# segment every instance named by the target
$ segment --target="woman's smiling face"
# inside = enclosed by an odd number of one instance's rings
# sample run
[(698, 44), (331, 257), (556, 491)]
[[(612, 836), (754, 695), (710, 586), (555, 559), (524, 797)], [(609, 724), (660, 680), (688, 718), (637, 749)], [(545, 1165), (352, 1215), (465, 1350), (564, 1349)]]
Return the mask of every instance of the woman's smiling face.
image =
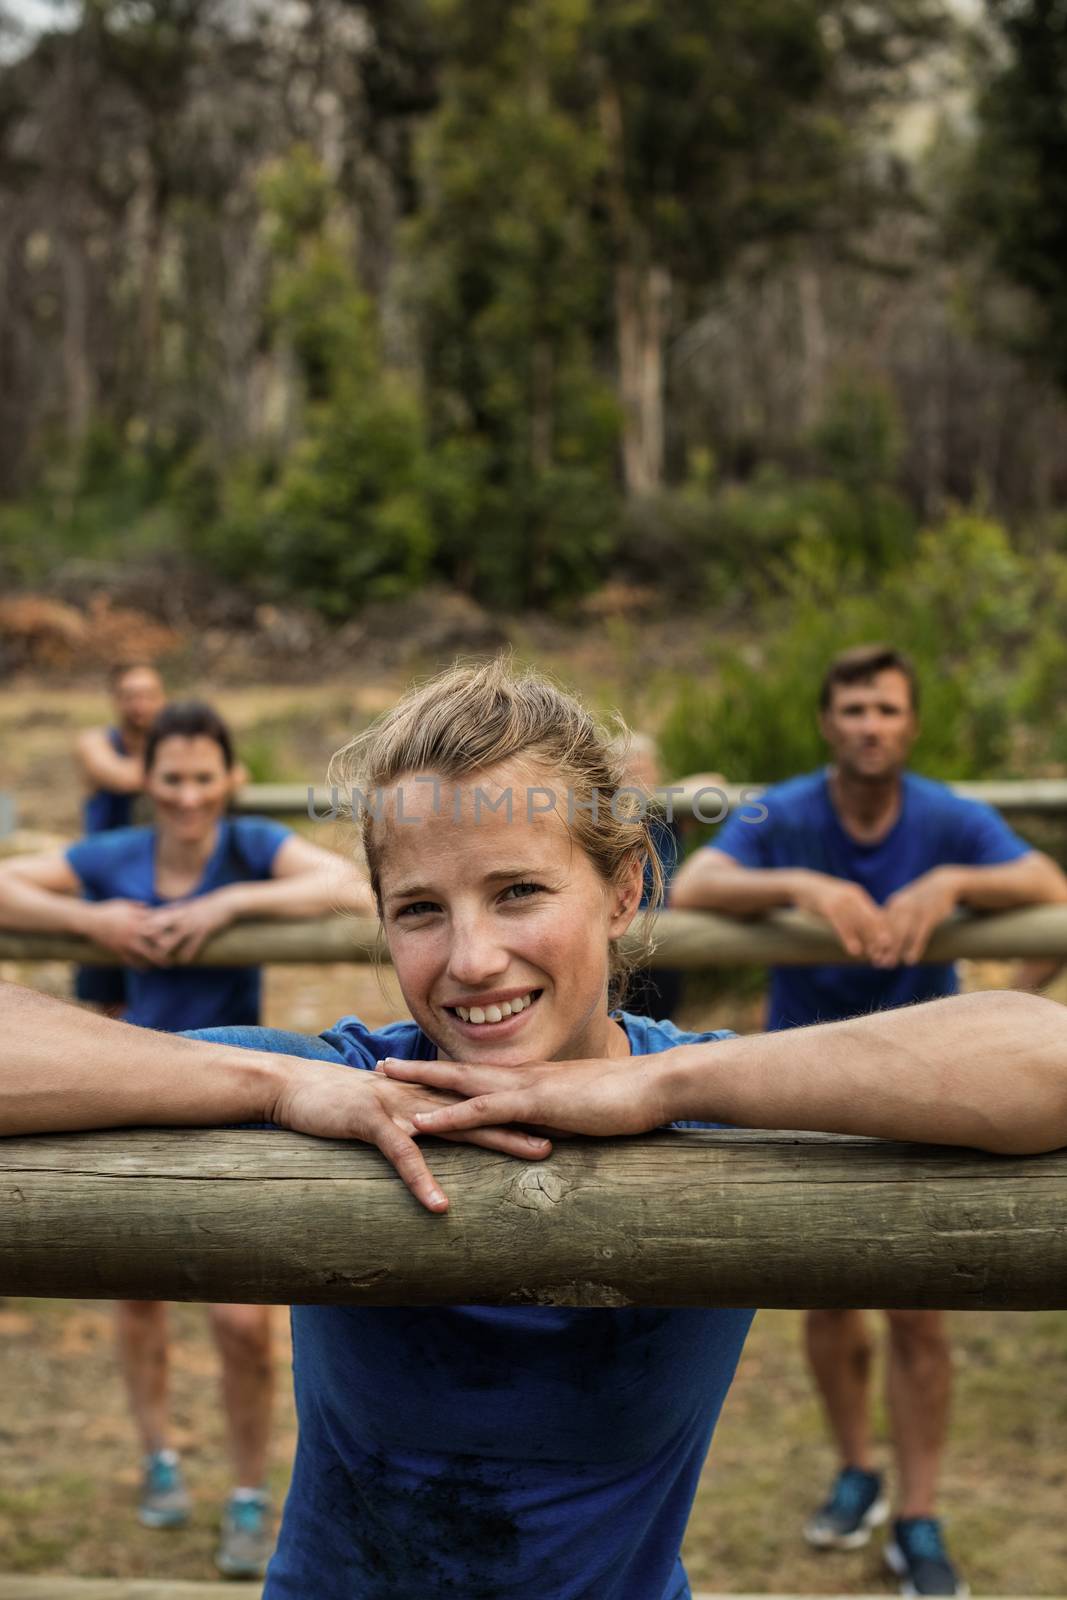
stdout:
[(415, 1021), (447, 1057), (510, 1064), (629, 1053), (624, 1033), (607, 1015), (608, 945), (630, 924), (641, 894), (641, 871), (636, 859), (624, 885), (606, 884), (558, 811), (543, 811), (546, 778), (506, 763), (454, 785), (421, 773), (400, 777), (386, 815), (381, 821), (380, 890), (385, 931), (401, 988)]

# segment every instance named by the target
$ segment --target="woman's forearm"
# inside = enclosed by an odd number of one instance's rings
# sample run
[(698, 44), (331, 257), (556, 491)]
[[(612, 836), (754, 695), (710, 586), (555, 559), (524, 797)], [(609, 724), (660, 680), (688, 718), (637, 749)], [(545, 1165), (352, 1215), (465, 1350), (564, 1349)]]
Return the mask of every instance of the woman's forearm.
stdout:
[(13, 985), (0, 983), (0, 1136), (134, 1125), (216, 1125), (267, 1120), (284, 1080), (288, 1058), (194, 1041), (116, 1022)]
[(344, 872), (336, 873), (331, 871), (258, 882), (235, 884), (215, 892), (225, 900), (233, 920), (260, 919), (310, 918), (341, 912), (375, 915), (374, 901), (369, 886)]
[(47, 932), (76, 934), (91, 938), (94, 905), (75, 896), (57, 893), (24, 880), (12, 872), (2, 872), (0, 876), (0, 927), (19, 932)]
[(665, 1095), (672, 1119), (717, 1120), (744, 1127), (801, 1129), (970, 1146), (1000, 1153), (1033, 1153), (1067, 1146), (1067, 1009), (1051, 1000), (1007, 991), (987, 991), (836, 1023), (709, 1044), (681, 1046), (664, 1060)]
[(1059, 866), (1043, 853), (1034, 851), (1016, 861), (1000, 865), (979, 867), (949, 867), (937, 869), (949, 875), (956, 893), (957, 903), (981, 910), (1007, 909), (1032, 904), (1061, 903), (1067, 900), (1067, 882)]

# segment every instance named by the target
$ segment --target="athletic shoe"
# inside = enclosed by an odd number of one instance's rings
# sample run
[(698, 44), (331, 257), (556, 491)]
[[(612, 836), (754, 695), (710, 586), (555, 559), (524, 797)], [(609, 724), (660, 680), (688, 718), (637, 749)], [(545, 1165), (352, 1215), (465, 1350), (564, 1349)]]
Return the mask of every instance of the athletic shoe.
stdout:
[(873, 1528), (885, 1521), (888, 1514), (888, 1503), (883, 1493), (881, 1474), (850, 1467), (842, 1470), (835, 1481), (828, 1499), (812, 1516), (805, 1525), (804, 1534), (808, 1542), (817, 1548), (847, 1550), (859, 1548), (868, 1542)]
[(265, 1491), (236, 1491), (227, 1501), (223, 1514), (220, 1545), (215, 1558), (217, 1567), (225, 1576), (235, 1578), (254, 1578), (263, 1576), (274, 1545), (274, 1538), (269, 1500)]
[(190, 1500), (183, 1481), (177, 1455), (173, 1450), (165, 1449), (153, 1453), (145, 1458), (144, 1469), (138, 1513), (139, 1520), (145, 1527), (156, 1529), (179, 1527), (187, 1521), (190, 1508)]
[(934, 1518), (914, 1517), (894, 1520), (892, 1536), (884, 1552), (887, 1566), (901, 1579), (900, 1593), (905, 1596), (967, 1596), (970, 1590), (957, 1573), (944, 1547), (940, 1522)]

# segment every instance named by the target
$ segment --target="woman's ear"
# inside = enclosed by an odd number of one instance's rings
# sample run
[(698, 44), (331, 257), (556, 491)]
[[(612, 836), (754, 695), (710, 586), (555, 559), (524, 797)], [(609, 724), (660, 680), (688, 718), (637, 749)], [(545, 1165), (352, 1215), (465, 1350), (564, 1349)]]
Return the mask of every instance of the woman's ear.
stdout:
[(635, 850), (629, 856), (623, 866), (613, 892), (613, 910), (611, 922), (611, 938), (617, 938), (628, 929), (639, 907), (644, 887), (644, 858)]

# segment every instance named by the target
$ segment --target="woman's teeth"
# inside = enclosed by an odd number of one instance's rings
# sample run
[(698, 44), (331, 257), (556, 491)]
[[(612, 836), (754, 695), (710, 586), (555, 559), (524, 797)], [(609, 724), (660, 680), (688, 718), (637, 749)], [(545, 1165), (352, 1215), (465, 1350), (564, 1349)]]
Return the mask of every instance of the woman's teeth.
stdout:
[(533, 1003), (534, 991), (512, 1000), (486, 1006), (467, 1008), (459, 1005), (454, 1008), (461, 1020), (475, 1024), (490, 1023), (497, 1023), (514, 1014), (528, 1008)]

